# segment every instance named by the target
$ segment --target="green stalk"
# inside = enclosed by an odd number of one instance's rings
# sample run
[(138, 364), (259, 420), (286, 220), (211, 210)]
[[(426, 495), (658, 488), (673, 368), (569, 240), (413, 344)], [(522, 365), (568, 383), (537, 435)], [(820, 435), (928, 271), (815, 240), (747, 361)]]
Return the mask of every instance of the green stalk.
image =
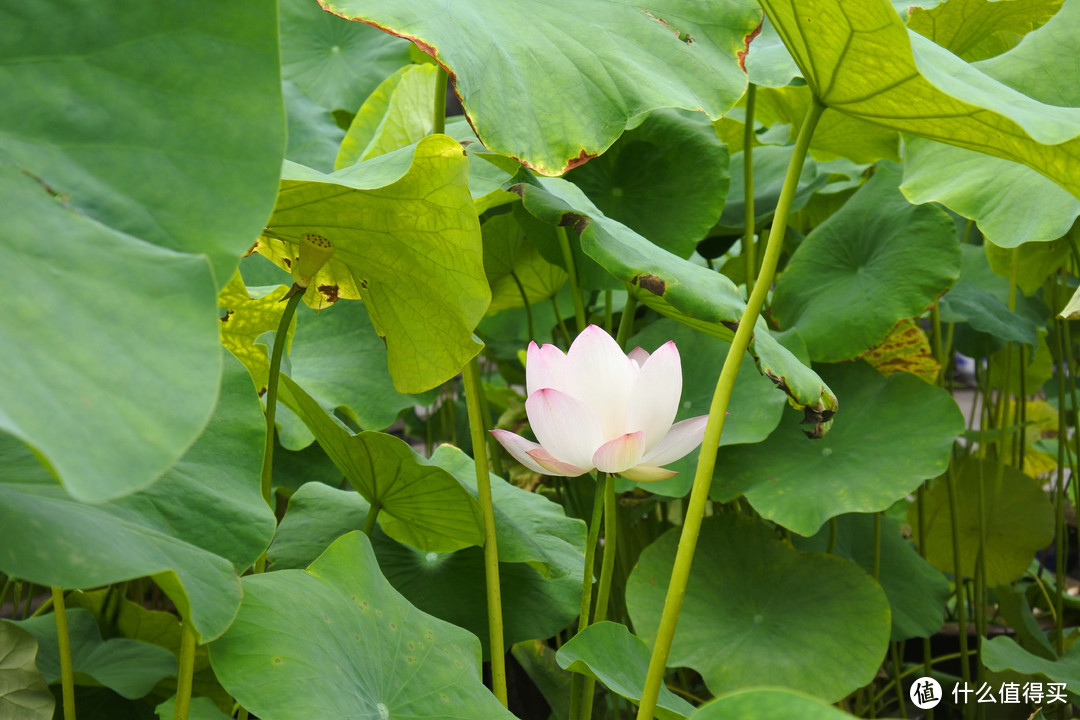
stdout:
[(630, 287), (627, 283), (627, 298), (620, 319), (620, 323), (617, 334), (616, 341), (625, 352), (629, 337), (633, 334), (634, 318), (637, 302), (632, 292)]
[(535, 340), (535, 333), (533, 315), (527, 294), (520, 280), (515, 272), (511, 271), (510, 275), (517, 287), (522, 298), (527, 320), (528, 336), (530, 340)]
[[(289, 328), (297, 307), (305, 294), (301, 291), (292, 295), (288, 300), (277, 329), (271, 354), (266, 397), (266, 431), (263, 462), (261, 474), (261, 490), (264, 501), (273, 509), (271, 497), (277, 399), (281, 360)], [(265, 550), (257, 559), (254, 569), (255, 574), (265, 571), (266, 557)]]
[(966, 602), (960, 551), (957, 502), (958, 498), (954, 471), (951, 463), (946, 474), (948, 500), (951, 530), (951, 538), (954, 560), (954, 574), (956, 586), (956, 601), (959, 645), (962, 656), (965, 660), (961, 665), (961, 675), (966, 687), (971, 681), (969, 664), (967, 660), (969, 656), (968, 649)]
[[(604, 522), (604, 546), (595, 611), (592, 623), (606, 621), (611, 585), (617, 549), (617, 511), (613, 475), (606, 475), (604, 482), (603, 518)], [(580, 707), (580, 720), (591, 720), (593, 703), (588, 700), (593, 696), (596, 681), (590, 677), (585, 677), (583, 685), (582, 697), (584, 701)]]
[(196, 649), (196, 639), (188, 621), (183, 624), (180, 649), (176, 701), (174, 712), (174, 720), (187, 720), (189, 714), (192, 694), (194, 666)]
[(742, 244), (742, 252), (744, 263), (745, 284), (748, 289), (755, 285), (756, 259), (754, 238), (755, 222), (753, 175), (753, 151), (752, 144), (754, 137), (754, 121), (756, 94), (756, 84), (748, 82), (744, 132), (744, 170), (743, 174), (744, 180), (745, 229)]
[(580, 333), (585, 328), (586, 316), (584, 302), (573, 254), (568, 235), (565, 227), (560, 226), (556, 228), (556, 233), (562, 253), (565, 266), (568, 273), (571, 292), (575, 310), (575, 317), (577, 325), (576, 332)]
[[(577, 632), (584, 630), (590, 624), (590, 612), (592, 601), (592, 589), (594, 573), (595, 555), (602, 515), (605, 501), (606, 479), (603, 473), (598, 473), (595, 495), (588, 529), (581, 602)], [(583, 696), (584, 677), (576, 673), (571, 676), (569, 720), (577, 720), (580, 712)]]
[(475, 356), (463, 369), (463, 374), (470, 429), (472, 439), (479, 498), (482, 512), (485, 539), (484, 552), (489, 628), (489, 639), (493, 692), (505, 708), (508, 704), (507, 693), (499, 564), (486, 445), (486, 437), (481, 404), (479, 363)]
[(73, 666), (69, 633), (63, 589), (55, 586), (51, 588), (58, 639), (61, 674), (63, 710), (64, 720), (76, 720)]
[(880, 576), (881, 560), (882, 526), (882, 522), (883, 512), (875, 512), (874, 517), (873, 529), (874, 535), (873, 560), (873, 579), (878, 580)]
[[(1055, 493), (1055, 550), (1056, 554), (1054, 607), (1056, 617), (1054, 638), (1055, 648), (1060, 658), (1064, 653), (1063, 589), (1066, 572), (1065, 566), (1066, 554), (1065, 542), (1066, 532), (1064, 512), (1065, 512), (1065, 449), (1067, 445), (1068, 431), (1065, 408), (1065, 373), (1063, 332), (1062, 325), (1066, 322), (1055, 318), (1054, 326), (1058, 363), (1057, 372), (1058, 404), (1058, 447), (1057, 460), (1058, 464)], [(1054, 308), (1058, 307), (1056, 287), (1056, 282), (1053, 300)]]
[(370, 505), (363, 529), (364, 534), (370, 537), (376, 523), (377, 517), (381, 509), (379, 503), (375, 502)]
[(433, 106), (433, 134), (439, 134), (444, 133), (445, 129), (446, 96), (448, 77), (447, 70), (439, 64), (435, 81), (435, 92)]
[(676, 556), (638, 713), (637, 720), (652, 720), (685, 592), (715, 466), (716, 452), (736, 377), (753, 334), (754, 328), (774, 277), (785, 235), (789, 213), (812, 135), (825, 107), (815, 96), (811, 103), (799, 134), (787, 172), (774, 216), (774, 222), (762, 261), (762, 266), (733, 339), (714, 392), (694, 479), (690, 500), (686, 510)]

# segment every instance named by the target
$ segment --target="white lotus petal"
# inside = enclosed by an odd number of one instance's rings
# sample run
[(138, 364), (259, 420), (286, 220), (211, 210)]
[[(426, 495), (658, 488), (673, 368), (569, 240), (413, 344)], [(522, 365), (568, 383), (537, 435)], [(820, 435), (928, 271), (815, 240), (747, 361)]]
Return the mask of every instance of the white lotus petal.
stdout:
[(595, 452), (592, 458), (593, 465), (600, 471), (611, 473), (618, 473), (634, 467), (640, 462), (644, 448), (645, 437), (644, 432), (638, 432), (628, 433), (605, 443)]
[(541, 448), (541, 446), (507, 430), (499, 429), (489, 431), (505, 449), (521, 464), (531, 470), (543, 474), (547, 474), (547, 470), (539, 464), (528, 454), (530, 450)]
[(642, 457), (644, 463), (660, 466), (668, 464), (685, 456), (701, 444), (709, 415), (704, 415), (678, 422), (673, 425), (667, 435)]
[(622, 351), (616, 341), (602, 329), (591, 324), (573, 342), (567, 354), (566, 373), (566, 391), (591, 408), (600, 425), (603, 441), (617, 437), (627, 432), (627, 410), (629, 402), (629, 393), (635, 373), (634, 364)]
[(679, 473), (651, 465), (646, 465), (642, 464), (620, 473), (621, 476), (629, 480), (637, 482), (652, 482), (667, 479)]
[(542, 388), (551, 388), (563, 391), (567, 391), (565, 378), (566, 356), (557, 346), (549, 344), (539, 346), (534, 342), (530, 342), (527, 353), (526, 364), (526, 385), (527, 395), (531, 395)]
[(545, 388), (531, 395), (526, 401), (525, 406), (533, 431), (542, 447), (560, 461), (571, 463), (579, 467), (592, 468), (591, 459), (594, 452), (604, 441), (599, 423), (591, 409), (579, 400), (561, 391)]
[(650, 357), (650, 353), (649, 353), (639, 346), (633, 349), (628, 355), (629, 358), (637, 363), (639, 367), (644, 364), (646, 360)]
[(529, 451), (529, 455), (540, 464), (546, 468), (544, 474), (549, 474), (567, 477), (576, 477), (588, 472), (592, 468), (583, 468), (557, 459), (542, 447), (538, 447)]
[(643, 365), (631, 391), (628, 409), (628, 431), (644, 430), (645, 436), (646, 455), (665, 437), (677, 414), (682, 388), (682, 373), (680, 356), (674, 342), (669, 341), (656, 350)]

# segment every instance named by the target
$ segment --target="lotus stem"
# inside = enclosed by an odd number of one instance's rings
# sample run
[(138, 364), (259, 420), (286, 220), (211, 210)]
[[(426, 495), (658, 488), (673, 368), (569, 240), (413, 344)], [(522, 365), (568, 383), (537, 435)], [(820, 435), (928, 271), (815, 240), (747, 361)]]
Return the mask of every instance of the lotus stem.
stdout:
[(686, 509), (683, 526), (638, 712), (637, 720), (652, 720), (654, 714), (689, 577), (692, 562), (715, 467), (716, 453), (737, 374), (753, 335), (754, 328), (772, 283), (782, 248), (791, 206), (814, 130), (826, 106), (814, 96), (804, 119), (784, 181), (759, 273), (736, 331), (716, 386), (700, 452), (689, 503)]
[(753, 157), (754, 121), (756, 98), (756, 84), (748, 82), (744, 132), (744, 167), (743, 171), (744, 187), (745, 229), (742, 244), (742, 252), (744, 263), (745, 285), (747, 289), (753, 287), (756, 273), (755, 230), (755, 220), (753, 174)]
[[(581, 604), (577, 632), (584, 630), (590, 623), (590, 616), (595, 555), (604, 505), (604, 499), (606, 480), (604, 473), (598, 473), (596, 484), (596, 492), (593, 503), (586, 544)], [(579, 717), (583, 696), (584, 676), (575, 673), (571, 678), (569, 719), (575, 720)]]
[(569, 275), (570, 288), (575, 310), (576, 330), (575, 335), (581, 332), (586, 326), (586, 315), (582, 291), (571, 245), (565, 227), (560, 226), (555, 229), (566, 269)]
[[(614, 475), (599, 473), (603, 479), (604, 547), (595, 610), (593, 615), (592, 624), (606, 620), (617, 545), (617, 516), (616, 497), (614, 489)], [(592, 713), (592, 698), (596, 681), (590, 677), (584, 677), (582, 696), (583, 702), (580, 709), (580, 720), (590, 720)], [(598, 486), (601, 484), (598, 478)]]
[(447, 70), (438, 64), (435, 82), (435, 89), (433, 105), (433, 134), (441, 134), (445, 132), (446, 103), (448, 76)]
[(74, 676), (70, 640), (63, 589), (53, 586), (51, 590), (54, 608), (54, 613), (57, 629), (61, 675), (63, 710), (64, 720), (76, 720), (76, 713), (74, 689)]
[(183, 622), (178, 669), (178, 677), (176, 699), (174, 710), (174, 720), (187, 720), (189, 714), (192, 694), (195, 656), (197, 643), (190, 622)]

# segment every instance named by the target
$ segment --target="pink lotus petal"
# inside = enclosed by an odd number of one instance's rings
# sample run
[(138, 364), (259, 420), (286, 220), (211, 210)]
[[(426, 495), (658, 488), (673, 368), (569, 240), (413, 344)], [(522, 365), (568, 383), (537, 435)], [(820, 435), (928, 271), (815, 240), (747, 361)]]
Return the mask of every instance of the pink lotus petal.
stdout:
[(645, 445), (647, 454), (665, 437), (677, 414), (682, 388), (682, 373), (680, 356), (674, 342), (669, 341), (656, 350), (643, 365), (631, 390), (628, 411), (628, 431), (643, 430), (646, 436)]
[(622, 435), (601, 445), (592, 456), (593, 465), (600, 471), (611, 473), (618, 473), (633, 467), (640, 462), (644, 448), (645, 434), (641, 431)]
[(649, 353), (639, 346), (634, 348), (628, 355), (629, 358), (637, 363), (639, 368), (647, 361), (651, 354)]
[(552, 389), (541, 389), (527, 399), (525, 405), (532, 429), (542, 447), (560, 461), (570, 463), (578, 467), (592, 468), (592, 455), (604, 441), (600, 425), (592, 410), (579, 400), (563, 392)]
[(591, 324), (573, 342), (567, 354), (566, 391), (589, 407), (598, 421), (604, 438), (613, 438), (635, 428), (627, 428), (627, 411), (629, 403), (629, 395), (636, 369), (633, 363), (623, 352), (615, 340), (602, 329)]
[(530, 342), (527, 353), (526, 366), (526, 389), (529, 396), (543, 388), (550, 388), (566, 392), (566, 355), (556, 346), (549, 344), (539, 346), (534, 342)]
[(560, 460), (551, 455), (548, 451), (541, 447), (529, 451), (529, 455), (547, 469), (542, 472), (549, 474), (567, 477), (576, 477), (588, 472), (592, 468), (583, 468)]
[(530, 450), (541, 448), (541, 446), (507, 430), (499, 429), (489, 431), (507, 451), (521, 464), (531, 470), (543, 474), (547, 474), (547, 470), (539, 464), (528, 454)]
[(708, 414), (674, 423), (667, 435), (649, 451), (643, 456), (643, 462), (659, 466), (668, 464), (685, 456), (701, 444), (708, 418)]
[(667, 479), (679, 473), (655, 466), (642, 464), (628, 470), (622, 471), (620, 475), (629, 480), (637, 482), (652, 482)]

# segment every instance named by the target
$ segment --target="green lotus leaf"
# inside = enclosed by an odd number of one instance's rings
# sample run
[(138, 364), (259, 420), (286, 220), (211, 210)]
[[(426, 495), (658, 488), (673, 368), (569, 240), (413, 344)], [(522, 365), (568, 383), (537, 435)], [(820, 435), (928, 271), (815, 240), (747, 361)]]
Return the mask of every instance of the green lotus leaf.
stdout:
[[(798, 552), (778, 539), (773, 529), (757, 520), (734, 514), (707, 517), (702, 524), (698, 547), (668, 662), (671, 667), (689, 667), (700, 672), (711, 693), (720, 694), (754, 686), (779, 686), (807, 692), (833, 702), (871, 681), (888, 649), (890, 620), (889, 604), (880, 587), (859, 566), (833, 555)], [(675, 527), (644, 550), (627, 582), (626, 602), (637, 632), (649, 643), (656, 635), (680, 532)]]
[(432, 135), (416, 144), (328, 175), (287, 162), (276, 208), (256, 249), (285, 269), (297, 258), (300, 236), (312, 232), (326, 237), (335, 246), (335, 253), (312, 280), (304, 300), (316, 309), (341, 299), (363, 299), (377, 333), (386, 339), (390, 371), (396, 389), (405, 394), (426, 391), (452, 377), (482, 347), (471, 335), (491, 300), (483, 268), (479, 223), (468, 188), (466, 155), (459, 144), (445, 135)]
[(361, 24), (351, 22), (322, 11), (317, 4), (308, 0), (281, 0), (279, 7), (281, 34), (281, 73), (284, 80), (292, 82), (317, 104), (329, 111), (341, 109), (353, 114), (382, 81), (410, 61), (410, 45), (405, 41)]
[(1063, 0), (1008, 0), (1001, 2), (990, 0), (951, 0), (931, 8), (913, 7), (906, 26), (970, 62), (1001, 54), (1015, 46), (1020, 38), (1046, 22), (1060, 10)]
[(336, 540), (307, 570), (282, 570), (244, 578), (244, 601), (230, 630), (210, 647), (212, 665), (225, 688), (246, 708), (265, 720), (354, 717), (359, 713), (372, 717), (465, 717), (481, 720), (514, 718), (481, 683), (480, 643), (471, 633), (417, 610), (389, 584), (381, 572), (367, 537), (355, 531)]
[(803, 720), (845, 720), (851, 716), (815, 697), (787, 690), (770, 688), (768, 689), (751, 689), (727, 694), (702, 706), (691, 716), (693, 720), (789, 720), (794, 717)]
[[(72, 665), (77, 678), (81, 674), (89, 679), (78, 684), (100, 684), (129, 699), (141, 698), (150, 692), (157, 683), (164, 678), (177, 675), (177, 659), (172, 652), (156, 645), (127, 638), (103, 639), (97, 622), (89, 611), (73, 607), (67, 614)], [(56, 620), (54, 615), (48, 614), (15, 623), (22, 629), (32, 634), (37, 641), (39, 649), (37, 663), (43, 677), (50, 684), (59, 682), (61, 671)]]
[[(491, 287), (492, 301), (487, 313), (493, 314), (506, 309), (538, 304), (553, 297), (566, 282), (568, 274), (563, 268), (546, 260), (534, 242), (530, 242), (530, 236), (534, 237), (533, 225), (525, 226), (520, 221), (520, 213), (502, 213), (486, 220), (481, 227), (484, 246), (484, 268)], [(554, 234), (549, 226), (536, 223), (549, 234)]]
[(901, 175), (897, 167), (884, 165), (838, 212), (816, 228), (799, 247), (777, 280), (773, 308), (776, 319), (782, 328), (794, 328), (805, 341), (813, 361), (834, 362), (857, 357), (882, 341), (900, 320), (920, 315), (959, 277), (961, 256), (953, 222), (938, 207), (910, 205), (898, 190)]
[(287, 160), (324, 172), (332, 172), (338, 148), (345, 134), (334, 118), (331, 112), (316, 103), (309, 97), (295, 83), (286, 80), (281, 83), (286, 109), (288, 140), (285, 155)]
[(751, 40), (744, 63), (750, 81), (760, 87), (778, 88), (787, 86), (793, 79), (799, 77), (799, 69), (785, 47), (781, 38), (768, 18), (764, 18), (759, 34)]
[(33, 635), (11, 622), (0, 622), (0, 713), (11, 720), (52, 720), (55, 700), (35, 662), (39, 646)]
[(353, 435), (290, 378), (282, 374), (280, 388), (282, 401), (302, 418), (333, 462), (359, 493), (369, 502), (379, 505), (379, 523), (388, 536), (427, 552), (445, 552), (483, 543), (479, 503), (452, 474), (416, 453), (403, 440), (384, 433), (367, 431)]
[(274, 194), (284, 143), (275, 10), (269, 5), (252, 10), (203, 0), (183, 7), (155, 8), (111, 0), (89, 7), (43, 1), (8, 14), (0, 31), (0, 82), (5, 100), (0, 109), (0, 187), (6, 209), (0, 250), (5, 258), (0, 297), (5, 310), (0, 326), (0, 362), (7, 370), (0, 388), (0, 430), (28, 444), (76, 499), (93, 502), (107, 501), (145, 488), (178, 459), (202, 431), (211, 415), (222, 368), (213, 325), (213, 299), (264, 222)]
[(981, 646), (981, 657), (987, 668), (995, 672), (1010, 670), (1028, 675), (1040, 675), (1056, 683), (1064, 683), (1072, 690), (1080, 686), (1080, 648), (1069, 647), (1064, 656), (1055, 660), (1049, 660), (1030, 653), (1019, 646), (1013, 638), (1002, 636), (991, 639), (984, 639)]
[(657, 245), (682, 258), (688, 258), (719, 218), (730, 182), (728, 171), (728, 152), (704, 116), (687, 117), (674, 111), (665, 110), (651, 113), (636, 127), (626, 132), (601, 156), (570, 172), (566, 178), (579, 186), (604, 215), (623, 224)]
[[(1011, 52), (974, 67), (917, 33), (908, 31), (892, 6), (885, 0), (873, 0), (852, 7), (837, 0), (814, 2), (810, 0), (766, 0), (762, 3), (815, 95), (828, 107), (891, 128), (1025, 163), (1080, 197), (1080, 108), (1060, 106), (1027, 86), (1014, 84), (1021, 76)], [(1075, 33), (1075, 20), (1061, 19), (1054, 31)], [(997, 59), (1010, 66), (993, 65)], [(1054, 48), (1054, 63), (1061, 54)], [(1063, 74), (1068, 63), (1060, 63)], [(1051, 22), (1041, 29), (1049, 32)]]
[[(233, 716), (224, 712), (209, 698), (196, 696), (191, 698), (187, 720), (227, 720)], [(155, 707), (155, 712), (160, 720), (169, 720), (174, 718), (175, 708), (175, 696)]]
[[(649, 646), (642, 640), (634, 635), (623, 625), (606, 621), (591, 625), (578, 633), (557, 652), (557, 663), (565, 669), (586, 675), (600, 682), (614, 693), (638, 703), (643, 693), (651, 652)], [(693, 713), (694, 707), (665, 687), (661, 687), (655, 713), (658, 720), (674, 720), (687, 717)]]
[(940, 301), (940, 315), (943, 322), (950, 323), (967, 322), (975, 330), (989, 334), (1001, 340), (1019, 342), (1034, 346), (1037, 341), (1036, 324), (1029, 318), (1010, 311), (1007, 305), (988, 291), (969, 282), (959, 281)]
[[(762, 146), (753, 151), (753, 173), (755, 208), (755, 224), (763, 222), (772, 217), (778, 201), (784, 178), (794, 150), (792, 146)], [(745, 190), (744, 181), (745, 153), (738, 153), (731, 157), (731, 185), (727, 201), (719, 222), (722, 227), (741, 231), (745, 224)], [(827, 175), (819, 172), (817, 163), (808, 157), (805, 162), (791, 207), (791, 211), (797, 211), (805, 206), (813, 194), (825, 186), (828, 180)]]
[(433, 101), (437, 68), (431, 64), (403, 66), (380, 84), (365, 101), (355, 116), (339, 149), (334, 165), (337, 170), (417, 142), (432, 131), (433, 117)]
[[(945, 620), (945, 607), (950, 594), (950, 584), (942, 573), (927, 563), (903, 536), (898, 522), (890, 517), (883, 517), (880, 547), (880, 564), (878, 580), (890, 603), (892, 627), (890, 641), (898, 642), (917, 637), (930, 637), (941, 628)], [(856, 563), (869, 573), (873, 573), (875, 540), (873, 514), (848, 514), (836, 518), (836, 532), (833, 553)], [(825, 528), (812, 538), (792, 537), (796, 549), (823, 552), (829, 547), (831, 529)]]
[[(172, 600), (203, 642), (220, 635), (230, 623), (240, 602), (239, 572), (250, 566), (272, 539), (275, 521), (258, 488), (266, 422), (247, 372), (237, 360), (227, 357), (217, 410), (205, 433), (164, 477), (147, 490), (104, 504), (83, 504), (68, 496), (22, 446), (0, 435), (0, 464), (6, 469), (0, 485), (0, 571), (41, 585), (74, 588), (94, 587), (150, 575)], [(25, 537), (36, 537), (31, 553), (26, 550)]]
[(804, 536), (815, 534), (827, 519), (846, 513), (882, 511), (908, 494), (927, 478), (939, 475), (948, 465), (953, 443), (964, 427), (964, 418), (951, 395), (905, 372), (885, 378), (864, 362), (819, 367), (819, 371), (843, 403), (843, 412), (838, 414), (828, 435), (822, 440), (808, 440), (795, 417), (787, 415), (766, 441), (757, 444), (721, 447), (717, 459), (718, 474), (710, 496), (725, 503), (742, 494), (762, 516)]
[(735, 104), (747, 84), (740, 62), (762, 18), (756, 3), (734, 2), (719, 6), (704, 0), (651, 0), (647, 3), (560, 0), (517, 7), (510, 13), (495, 0), (469, 0), (456, 3), (451, 17), (436, 0), (411, 0), (388, 4), (374, 0), (323, 0), (323, 7), (336, 15), (365, 22), (411, 40), (448, 69), (472, 126), (490, 150), (517, 158), (544, 175), (557, 175), (607, 150), (633, 119), (655, 108), (670, 107), (703, 111), (715, 120)]
[[(1026, 571), (1035, 553), (1050, 544), (1053, 538), (1053, 507), (1038, 482), (1011, 467), (970, 457), (957, 472), (955, 507), (958, 519), (957, 534), (960, 552), (960, 570), (963, 575), (973, 578), (977, 556), (980, 551), (980, 484), (985, 508), (983, 515), (986, 543), (982, 550), (985, 560), (986, 583), (990, 586), (1009, 584)], [(927, 562), (946, 572), (955, 573), (956, 567), (952, 541), (953, 534), (947, 482), (941, 480), (925, 494), (923, 507), (926, 538), (919, 540), (917, 523), (911, 523), (918, 543), (925, 545)], [(908, 514), (914, 519), (913, 505)]]
[(1022, 293), (1031, 296), (1041, 289), (1047, 277), (1066, 267), (1072, 258), (1071, 249), (1071, 238), (1062, 238), (1048, 242), (1032, 242), (1005, 248), (990, 243), (984, 246), (990, 268), (1001, 277), (1010, 279)]

